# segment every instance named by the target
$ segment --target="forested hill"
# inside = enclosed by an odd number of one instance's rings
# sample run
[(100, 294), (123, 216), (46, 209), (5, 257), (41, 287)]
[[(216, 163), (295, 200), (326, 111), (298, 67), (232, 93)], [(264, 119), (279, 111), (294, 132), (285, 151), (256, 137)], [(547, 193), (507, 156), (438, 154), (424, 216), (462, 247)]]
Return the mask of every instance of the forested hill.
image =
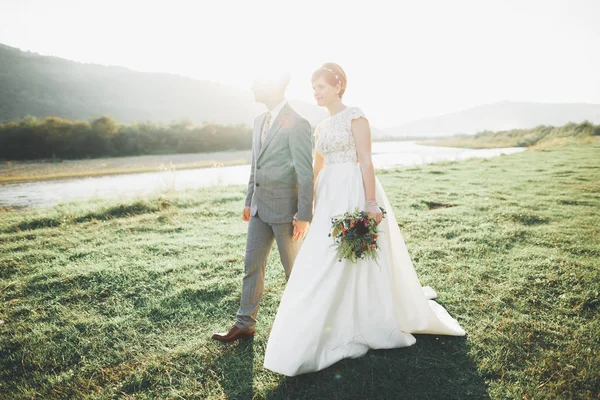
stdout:
[[(264, 111), (264, 106), (255, 103), (250, 91), (227, 86), (216, 83), (167, 74), (138, 72), (124, 68), (81, 63), (50, 56), (42, 56), (0, 44), (0, 122), (17, 121), (29, 115), (41, 118), (53, 116), (76, 120), (85, 120), (102, 115), (108, 115), (121, 122), (146, 121), (168, 122), (176, 120), (188, 120), (196, 124), (211, 122), (219, 124), (251, 124), (255, 116)], [(314, 125), (326, 116), (325, 111), (309, 104), (292, 101), (291, 105)]]
[[(107, 115), (123, 124), (139, 121), (150, 121), (158, 123), (169, 123), (182, 120), (197, 125), (202, 125), (208, 122), (216, 124), (251, 124), (255, 116), (264, 111), (264, 106), (254, 102), (252, 91), (232, 87), (209, 81), (202, 81), (171, 74), (138, 72), (125, 68), (80, 63), (50, 56), (43, 56), (0, 44), (0, 123), (20, 120), (29, 115), (43, 119), (48, 116), (87, 121), (95, 117)], [(594, 124), (600, 123), (600, 104), (559, 104), (510, 102), (506, 101), (476, 107), (458, 112), (415, 121), (382, 130), (372, 127), (374, 137), (383, 137), (443, 135), (454, 133), (474, 133), (489, 130), (495, 131), (531, 128), (541, 125), (561, 126), (569, 122), (580, 123), (587, 120)], [(327, 116), (326, 111), (311, 104), (291, 100), (292, 106), (314, 126)]]

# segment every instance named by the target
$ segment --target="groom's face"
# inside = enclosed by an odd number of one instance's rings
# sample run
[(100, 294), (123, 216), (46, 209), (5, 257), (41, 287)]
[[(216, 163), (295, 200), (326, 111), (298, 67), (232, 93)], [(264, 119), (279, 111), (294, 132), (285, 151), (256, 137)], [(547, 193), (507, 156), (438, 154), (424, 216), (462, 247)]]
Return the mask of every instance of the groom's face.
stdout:
[(271, 99), (275, 98), (280, 91), (275, 83), (263, 80), (258, 80), (253, 83), (252, 88), (251, 88), (254, 94), (255, 101), (261, 103), (269, 102)]
[(254, 93), (255, 101), (261, 103), (268, 103), (280, 99), (284, 96), (290, 77), (283, 73), (283, 76), (277, 77), (276, 79), (264, 78), (255, 80), (252, 85), (251, 89)]

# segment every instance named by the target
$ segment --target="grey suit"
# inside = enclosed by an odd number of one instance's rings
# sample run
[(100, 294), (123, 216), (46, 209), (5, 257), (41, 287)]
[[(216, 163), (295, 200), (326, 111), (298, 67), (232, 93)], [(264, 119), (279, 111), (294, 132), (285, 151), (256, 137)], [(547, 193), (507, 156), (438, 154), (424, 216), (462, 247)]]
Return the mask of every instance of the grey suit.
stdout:
[(302, 242), (292, 240), (293, 229), (292, 218), (297, 212), (299, 220), (312, 221), (313, 179), (312, 156), (312, 131), (309, 123), (286, 104), (272, 124), (261, 147), (261, 135), (267, 114), (265, 113), (256, 118), (254, 125), (251, 171), (245, 205), (251, 207), (251, 215), (249, 224), (245, 258), (245, 269), (240, 307), (235, 325), (244, 330), (254, 330), (259, 305), (264, 289), (264, 274), (267, 258), (274, 240), (276, 241), (286, 275), (289, 279), (294, 260)]

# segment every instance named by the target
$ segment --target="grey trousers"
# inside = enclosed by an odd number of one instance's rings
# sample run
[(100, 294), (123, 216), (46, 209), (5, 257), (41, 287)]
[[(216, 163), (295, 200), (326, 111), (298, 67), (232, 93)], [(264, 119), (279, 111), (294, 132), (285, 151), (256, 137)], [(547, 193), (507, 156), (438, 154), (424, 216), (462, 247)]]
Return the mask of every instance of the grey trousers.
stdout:
[(262, 221), (258, 215), (250, 218), (248, 229), (245, 258), (245, 266), (240, 306), (235, 325), (244, 330), (254, 330), (260, 301), (263, 295), (265, 270), (267, 259), (274, 241), (276, 241), (280, 256), (280, 259), (285, 271), (286, 279), (290, 276), (294, 261), (302, 243), (302, 240), (293, 241), (293, 223), (286, 223), (270, 224)]

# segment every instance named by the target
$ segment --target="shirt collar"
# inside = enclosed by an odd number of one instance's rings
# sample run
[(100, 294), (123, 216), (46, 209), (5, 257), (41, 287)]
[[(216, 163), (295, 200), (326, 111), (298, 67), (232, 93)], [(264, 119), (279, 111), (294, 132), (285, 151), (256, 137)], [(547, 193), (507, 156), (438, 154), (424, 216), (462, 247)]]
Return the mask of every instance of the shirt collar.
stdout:
[(288, 100), (284, 99), (281, 102), (272, 109), (268, 111), (271, 113), (272, 119), (273, 120), (275, 120), (282, 109), (286, 104)]

